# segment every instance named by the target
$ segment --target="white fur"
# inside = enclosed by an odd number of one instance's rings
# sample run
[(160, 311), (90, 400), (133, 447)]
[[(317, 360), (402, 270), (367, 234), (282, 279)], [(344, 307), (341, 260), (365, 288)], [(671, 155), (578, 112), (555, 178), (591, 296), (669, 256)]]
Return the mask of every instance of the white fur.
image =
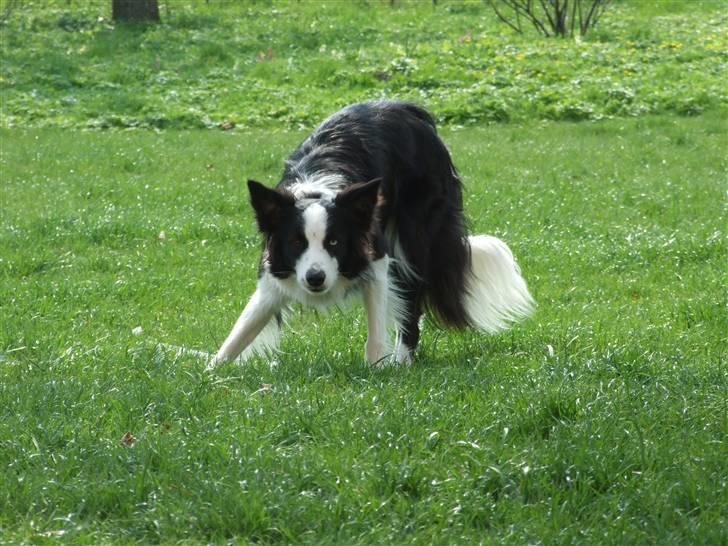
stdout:
[(242, 356), (247, 357), (251, 352), (260, 352), (266, 349), (275, 347), (277, 343), (277, 328), (275, 315), (280, 312), (285, 304), (284, 294), (276, 287), (275, 278), (266, 272), (259, 280), (256, 290), (241, 314), (227, 338), (210, 364), (211, 367), (218, 363), (234, 360), (244, 351), (248, 351)]
[(480, 235), (468, 237), (471, 248), (472, 269), (466, 280), (466, 293), (465, 308), (474, 327), (492, 333), (507, 329), (511, 322), (520, 320), (531, 314), (534, 306), (534, 301), (531, 295), (509, 248), (504, 242), (492, 236)]
[(389, 283), (388, 274), (389, 258), (385, 256), (372, 264), (366, 281), (351, 281), (341, 275), (326, 293), (312, 293), (302, 287), (295, 278), (279, 279), (271, 275), (264, 263), (265, 271), (259, 280), (257, 288), (229, 335), (216, 355), (209, 363), (209, 367), (237, 359), (244, 361), (253, 354), (260, 354), (276, 349), (279, 338), (279, 330), (274, 314), (282, 311), (291, 299), (323, 312), (333, 305), (342, 306), (352, 294), (362, 292), (367, 316), (368, 336), (365, 348), (365, 356), (370, 363), (384, 362), (392, 353), (388, 331), (396, 318), (401, 315), (402, 304), (398, 294)]
[(304, 290), (309, 291), (306, 279), (307, 272), (313, 268), (320, 270), (325, 274), (325, 280), (321, 291), (314, 295), (323, 295), (337, 283), (338, 277), (338, 261), (330, 255), (324, 246), (326, 235), (327, 219), (328, 215), (326, 210), (319, 202), (314, 202), (303, 211), (304, 227), (304, 233), (309, 245), (299, 258), (295, 268), (298, 282)]
[(405, 278), (410, 280), (419, 281), (420, 279), (420, 275), (409, 262), (406, 257), (404, 251), (398, 238), (395, 238), (393, 247), (394, 259), (397, 266)]
[(396, 233), (396, 225), (390, 222), (385, 229), (385, 235), (390, 244), (392, 251), (392, 255), (391, 260), (402, 274), (404, 278), (416, 281), (420, 281), (421, 277), (411, 264), (409, 263)]
[(384, 360), (391, 354), (392, 350), (387, 330), (390, 314), (388, 310), (389, 298), (388, 269), (389, 260), (386, 256), (371, 263), (372, 278), (364, 287), (363, 292), (365, 309), (367, 318), (368, 334), (365, 346), (365, 356), (367, 361), (373, 364)]
[(395, 347), (394, 358), (395, 362), (399, 364), (407, 364), (411, 363), (412, 355), (412, 349), (403, 342), (401, 334), (398, 334)]
[(296, 199), (300, 199), (307, 194), (314, 193), (320, 193), (323, 197), (332, 200), (345, 184), (345, 179), (341, 176), (337, 174), (327, 173), (315, 173), (311, 175), (297, 171), (298, 181), (289, 187), (289, 191), (293, 194)]
[(351, 281), (340, 275), (337, 282), (329, 290), (324, 293), (313, 293), (301, 287), (300, 283), (292, 276), (285, 279), (274, 279), (278, 289), (285, 294), (286, 298), (297, 302), (307, 307), (313, 308), (320, 312), (326, 312), (331, 306), (342, 306), (346, 304), (350, 296), (355, 293), (360, 284), (356, 281)]

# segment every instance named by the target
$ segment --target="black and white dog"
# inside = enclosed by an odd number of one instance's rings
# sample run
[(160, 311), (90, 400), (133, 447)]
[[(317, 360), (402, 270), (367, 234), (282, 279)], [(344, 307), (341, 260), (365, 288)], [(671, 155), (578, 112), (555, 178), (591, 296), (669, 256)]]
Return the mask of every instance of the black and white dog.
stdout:
[[(492, 236), (467, 236), (463, 214), (461, 182), (446, 147), (438, 136), (432, 116), (424, 110), (410, 103), (384, 101), (350, 105), (327, 119), (288, 157), (280, 183), (272, 190), (251, 179), (248, 183), (252, 205), (264, 241), (257, 288), (212, 363), (234, 360), (245, 350), (276, 347), (282, 312), (292, 300), (321, 310), (361, 293), (369, 326), (364, 355), (371, 364), (391, 358), (397, 362), (408, 362), (419, 341), (421, 316), (426, 309), (442, 326), (458, 328), (472, 327), (493, 333), (528, 315), (534, 303), (508, 246)], [(396, 323), (397, 339), (394, 347), (389, 343), (388, 326)]]

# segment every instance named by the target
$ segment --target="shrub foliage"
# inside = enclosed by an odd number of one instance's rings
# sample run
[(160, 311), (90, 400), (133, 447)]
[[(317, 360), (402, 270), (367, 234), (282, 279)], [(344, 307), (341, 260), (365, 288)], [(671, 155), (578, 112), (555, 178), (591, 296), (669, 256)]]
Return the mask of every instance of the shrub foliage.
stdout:
[[(555, 36), (565, 37), (574, 35), (576, 31), (582, 36), (586, 35), (588, 30), (597, 23), (612, 0), (488, 0), (498, 18), (519, 33), (523, 33), (522, 20), (530, 22), (537, 31), (546, 37)], [(509, 12), (504, 14), (504, 8)]]

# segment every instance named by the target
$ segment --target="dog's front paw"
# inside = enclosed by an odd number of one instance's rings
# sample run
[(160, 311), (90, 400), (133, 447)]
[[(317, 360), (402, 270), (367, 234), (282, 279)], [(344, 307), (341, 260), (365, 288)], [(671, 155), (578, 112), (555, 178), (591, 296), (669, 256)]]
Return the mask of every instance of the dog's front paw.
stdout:
[(407, 365), (411, 364), (412, 360), (412, 351), (407, 345), (400, 341), (398, 341), (395, 352), (393, 356), (394, 360), (397, 364)]
[(212, 370), (217, 366), (232, 361), (232, 357), (223, 351), (221, 350), (213, 356), (211, 356), (207, 359), (206, 370)]
[(207, 359), (206, 364), (206, 370), (212, 370), (219, 364), (225, 362), (217, 355), (216, 355)]
[(369, 364), (376, 364), (384, 361), (392, 354), (389, 345), (378, 340), (370, 340), (368, 339), (365, 345), (365, 358)]

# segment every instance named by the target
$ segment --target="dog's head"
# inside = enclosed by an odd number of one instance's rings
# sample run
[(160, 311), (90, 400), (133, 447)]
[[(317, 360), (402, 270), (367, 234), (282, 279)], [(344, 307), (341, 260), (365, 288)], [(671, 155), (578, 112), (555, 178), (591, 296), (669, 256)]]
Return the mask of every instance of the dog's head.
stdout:
[(275, 278), (286, 279), (295, 276), (296, 283), (306, 294), (314, 296), (326, 294), (343, 279), (354, 279), (366, 269), (371, 259), (371, 234), (380, 183), (379, 180), (351, 185), (334, 196), (296, 196), (284, 190), (268, 188), (250, 179), (248, 185), (252, 204), (259, 228), (265, 237), (265, 251), (263, 265)]

